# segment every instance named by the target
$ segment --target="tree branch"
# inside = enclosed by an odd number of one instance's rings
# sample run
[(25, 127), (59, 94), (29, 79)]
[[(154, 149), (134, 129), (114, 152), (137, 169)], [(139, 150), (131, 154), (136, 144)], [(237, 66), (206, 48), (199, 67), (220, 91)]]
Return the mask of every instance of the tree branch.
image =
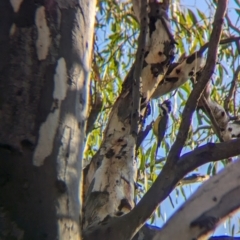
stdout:
[[(189, 74), (195, 74), (192, 76), (196, 76), (196, 72), (197, 73), (203, 68), (205, 64), (205, 60), (202, 56), (203, 52), (209, 47), (209, 42), (207, 42), (197, 51), (184, 58), (185, 59), (181, 61), (181, 56), (176, 64), (176, 62), (170, 64), (167, 74), (164, 77), (164, 81), (160, 82), (153, 94), (151, 98), (156, 99), (176, 89), (185, 83), (189, 78)], [(240, 37), (237, 37), (234, 36), (227, 38), (220, 41), (219, 44), (225, 44), (233, 42), (237, 43), (240, 39)], [(194, 67), (194, 72), (193, 70)]]
[(222, 135), (221, 137), (220, 127), (214, 115), (212, 110), (209, 105), (209, 103), (205, 97), (206, 96), (202, 95), (201, 100), (201, 102), (203, 106), (203, 110), (205, 113), (209, 118), (212, 124), (213, 128), (215, 132), (215, 133), (221, 142), (223, 142)]
[[(240, 37), (231, 36), (231, 37), (224, 39), (222, 39), (219, 43), (220, 45), (227, 44), (232, 42), (236, 42), (240, 40)], [(203, 53), (208, 47), (209, 49), (209, 43), (211, 42), (209, 42), (205, 43), (202, 47), (201, 45), (201, 48), (197, 51)]]
[(222, 171), (203, 184), (179, 209), (168, 221), (154, 239), (154, 240), (167, 239), (199, 239), (204, 236), (204, 240), (230, 213), (240, 208), (240, 188), (239, 184), (240, 174), (239, 170), (240, 166), (240, 159), (234, 163), (228, 166)]
[(224, 102), (224, 108), (226, 112), (229, 112), (229, 104), (233, 96), (236, 89), (236, 83), (238, 79), (238, 75), (240, 71), (240, 65), (239, 65), (236, 70), (234, 74), (233, 79), (232, 79), (230, 87), (229, 92)]
[(206, 163), (211, 162), (217, 161), (221, 159), (225, 159), (231, 157), (236, 156), (240, 154), (240, 139), (236, 139), (231, 141), (220, 143), (208, 143), (190, 152), (183, 155), (178, 162), (176, 166), (177, 172), (176, 174), (184, 175), (192, 171), (198, 167)]
[(163, 168), (161, 172), (152, 186), (134, 209), (128, 214), (124, 216), (127, 220), (129, 214), (130, 221), (132, 225), (137, 226), (144, 223), (151, 215), (154, 211), (156, 207), (161, 202), (166, 198), (175, 187), (180, 180), (188, 173), (192, 171), (198, 167), (206, 163), (235, 156), (240, 154), (240, 138), (235, 140), (222, 143), (209, 143), (190, 152), (183, 155), (180, 159), (178, 163), (174, 166), (170, 168), (166, 168), (166, 164)]
[[(134, 237), (133, 240), (153, 240), (153, 239), (157, 233), (159, 233), (161, 230), (161, 228), (147, 224), (145, 224)], [(220, 236), (213, 236), (208, 239), (209, 240), (240, 240), (240, 237), (235, 237), (224, 235)]]
[(227, 16), (229, 15), (226, 15), (226, 19), (228, 24), (229, 27), (230, 25), (230, 29), (231, 28), (239, 34), (240, 34), (240, 31), (238, 27), (234, 26), (229, 17)]
[[(178, 161), (182, 148), (187, 137), (187, 135), (191, 121), (192, 115), (196, 107), (197, 103), (200, 98), (205, 86), (212, 75), (216, 63), (217, 57), (217, 48), (220, 38), (222, 30), (223, 20), (225, 15), (227, 4), (227, 0), (220, 0), (217, 8), (215, 16), (213, 25), (214, 25), (209, 44), (209, 49), (211, 49), (208, 53), (206, 65), (200, 78), (198, 82), (191, 93), (186, 105), (184, 109), (183, 116), (178, 135), (176, 140), (172, 147), (168, 156), (167, 161), (160, 174), (150, 189), (140, 201), (136, 207), (128, 214), (123, 216), (128, 223), (131, 222), (132, 231), (134, 231), (132, 236), (134, 236), (136, 232), (145, 222), (151, 215), (160, 202), (165, 199), (175, 186), (189, 171), (179, 172), (179, 169), (176, 169), (176, 162)], [(219, 159), (223, 159), (222, 155)], [(240, 154), (240, 148), (239, 151)]]
[(169, 153), (167, 160), (167, 165), (172, 165), (178, 161), (182, 148), (186, 140), (188, 133), (189, 127), (191, 123), (193, 113), (195, 110), (198, 102), (205, 87), (207, 83), (211, 77), (215, 67), (217, 59), (217, 50), (221, 35), (223, 23), (224, 18), (227, 6), (227, 0), (220, 0), (215, 14), (213, 26), (213, 30), (210, 38), (209, 45), (209, 49), (206, 62), (206, 65), (202, 72), (201, 76), (199, 77), (198, 81), (188, 99), (185, 107), (183, 112), (181, 124), (177, 136), (176, 140), (173, 145)]
[(140, 26), (140, 33), (138, 41), (138, 47), (136, 55), (135, 68), (134, 68), (132, 94), (133, 102), (133, 106), (131, 116), (131, 135), (132, 133), (135, 139), (137, 138), (140, 116), (140, 95), (142, 95), (142, 89), (141, 70), (143, 65), (144, 57), (146, 42), (146, 38), (148, 26), (148, 17), (147, 12), (148, 0), (143, 0), (138, 3), (141, 4), (140, 11), (140, 17), (141, 21)]
[(138, 135), (136, 147), (138, 149), (145, 138), (148, 134), (151, 129), (152, 129), (152, 125), (153, 121), (148, 125), (146, 126), (145, 130), (141, 131)]

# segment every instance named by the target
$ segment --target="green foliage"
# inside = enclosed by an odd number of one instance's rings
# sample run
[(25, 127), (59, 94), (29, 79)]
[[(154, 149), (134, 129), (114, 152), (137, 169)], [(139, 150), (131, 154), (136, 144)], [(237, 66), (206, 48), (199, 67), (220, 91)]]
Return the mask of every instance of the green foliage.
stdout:
[[(94, 126), (94, 130), (89, 134), (85, 154), (85, 160), (89, 161), (100, 146), (110, 110), (121, 90), (121, 85), (134, 60), (135, 54), (137, 47), (137, 39), (139, 32), (139, 27), (133, 14), (131, 8), (131, 1), (104, 0), (98, 2), (98, 13), (96, 17), (95, 36), (93, 68), (91, 82), (91, 94), (93, 98), (92, 104), (94, 104), (94, 96), (98, 93), (102, 94), (103, 107)], [(151, 131), (148, 135), (138, 151), (139, 175), (139, 183), (142, 187), (142, 191), (138, 191), (138, 199), (147, 191), (163, 167), (167, 154), (176, 138), (177, 133), (180, 125), (182, 112), (189, 95), (192, 90), (192, 83), (189, 81), (181, 86), (175, 94), (171, 93), (158, 100), (161, 102), (166, 99), (171, 99), (173, 109), (165, 138), (157, 155), (157, 161), (155, 158), (156, 144), (156, 140)], [(215, 10), (215, 5), (208, 2), (210, 1), (201, 1), (204, 7), (197, 5), (186, 5), (184, 1), (177, 0), (170, 7), (170, 16), (174, 37), (178, 44), (177, 46), (176, 61), (184, 52), (188, 55), (199, 49), (204, 43), (208, 42), (212, 29), (212, 23)], [(216, 67), (212, 79), (212, 89), (211, 98), (223, 106), (225, 100), (228, 95), (235, 70), (240, 63), (240, 53), (235, 43), (231, 43), (219, 46), (219, 63)], [(187, 152), (210, 141), (215, 142), (219, 141), (214, 132), (211, 126), (211, 122), (207, 116), (200, 110), (195, 112), (192, 121), (192, 125), (182, 153)], [(237, 90), (230, 102), (230, 116), (239, 113), (240, 107), (240, 98), (239, 93)], [(228, 160), (222, 160), (222, 163), (211, 163), (205, 168), (204, 173), (211, 175), (215, 174), (228, 163)], [(188, 187), (182, 186), (177, 189), (174, 197), (176, 204), (188, 198), (186, 192)], [(232, 12), (228, 16), (232, 18), (233, 24), (238, 24), (240, 11), (239, 12), (240, 3), (236, 0), (229, 1), (237, 14), (233, 15)], [(146, 125), (148, 124), (158, 116), (158, 109), (157, 105), (158, 101), (154, 100), (151, 103), (152, 113), (146, 121)], [(239, 34), (225, 22), (225, 25), (222, 38), (227, 38), (233, 35)], [(163, 210), (160, 206), (150, 222), (154, 222), (156, 218), (164, 218)], [(169, 195), (169, 202), (174, 209), (174, 202)], [(234, 225), (228, 232), (235, 233)], [(236, 86), (240, 86), (240, 74)]]

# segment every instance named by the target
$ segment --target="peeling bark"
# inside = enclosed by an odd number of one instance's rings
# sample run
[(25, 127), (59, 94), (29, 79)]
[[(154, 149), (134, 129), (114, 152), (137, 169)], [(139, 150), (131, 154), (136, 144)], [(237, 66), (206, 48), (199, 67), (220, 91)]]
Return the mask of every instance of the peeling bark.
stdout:
[[(33, 1), (24, 0), (20, 1), (8, 0), (0, 3), (0, 93), (0, 193), (0, 202), (8, 216), (17, 228), (21, 229), (22, 237), (17, 239), (81, 239), (81, 233), (80, 225), (81, 219), (81, 162), (85, 133), (85, 120), (87, 115), (88, 89), (88, 80), (91, 64), (95, 10), (95, 1), (83, 1), (79, 2), (74, 0), (62, 1), (41, 1), (37, 4)], [(13, 225), (7, 225), (7, 220), (3, 219), (5, 226), (9, 226), (8, 232)]]
[[(115, 103), (109, 117), (108, 124), (104, 133), (104, 138), (98, 154), (87, 168), (84, 193), (87, 194), (84, 209), (85, 216), (84, 227), (85, 230), (96, 226), (108, 217), (120, 216), (130, 211), (134, 206), (134, 195), (136, 176), (135, 147), (136, 141), (131, 132), (131, 116), (133, 108), (132, 90), (133, 92), (132, 84), (135, 80), (134, 75), (135, 68), (139, 69), (135, 62), (124, 82), (122, 91)], [(162, 81), (164, 76), (173, 57), (173, 53), (174, 43), (170, 31), (166, 26), (168, 19), (163, 16), (164, 9), (162, 9), (162, 5), (151, 1), (150, 6), (148, 29), (146, 32), (147, 42), (145, 49), (144, 61), (141, 74), (142, 82), (142, 101), (141, 112), (144, 113), (145, 109), (145, 103), (149, 101), (153, 93), (156, 86)], [(89, 206), (98, 206), (98, 210), (91, 207)], [(142, 124), (140, 121), (138, 124)]]
[(203, 184), (169, 220), (166, 224), (156, 236), (153, 240), (176, 239), (183, 239), (187, 240), (198, 239), (205, 239), (230, 213), (240, 208), (240, 188), (239, 183), (240, 175), (239, 171), (240, 165), (240, 158), (238, 161), (232, 164)]

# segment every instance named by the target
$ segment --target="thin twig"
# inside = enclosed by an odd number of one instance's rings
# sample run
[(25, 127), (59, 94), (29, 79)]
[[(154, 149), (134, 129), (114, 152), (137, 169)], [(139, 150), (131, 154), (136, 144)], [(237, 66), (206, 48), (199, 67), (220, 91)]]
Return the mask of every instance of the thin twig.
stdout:
[(224, 102), (224, 108), (227, 113), (229, 112), (229, 104), (231, 100), (233, 97), (234, 93), (236, 90), (236, 83), (238, 79), (238, 75), (240, 71), (240, 65), (239, 65), (236, 70), (234, 74), (233, 79), (232, 79), (230, 88), (227, 96)]
[(189, 129), (191, 122), (193, 113), (195, 110), (199, 100), (200, 99), (205, 87), (212, 75), (217, 61), (217, 51), (221, 36), (223, 24), (223, 20), (225, 15), (227, 4), (226, 0), (219, 1), (219, 2), (214, 19), (213, 28), (212, 32), (208, 46), (209, 46), (208, 57), (207, 55), (206, 65), (201, 74), (196, 84), (187, 101), (182, 115), (182, 119), (178, 134), (176, 140), (173, 145), (168, 155), (167, 162), (165, 166), (170, 165), (174, 165), (178, 160), (182, 149), (187, 138)]
[(140, 104), (141, 88), (142, 84), (141, 79), (141, 70), (143, 65), (145, 49), (146, 41), (146, 36), (148, 27), (147, 16), (147, 12), (148, 0), (143, 0), (138, 3), (141, 4), (140, 13), (141, 22), (140, 27), (140, 33), (138, 41), (138, 49), (136, 55), (136, 57), (133, 81), (132, 85), (133, 87), (132, 91), (134, 92), (132, 93), (133, 99), (133, 105), (131, 117), (131, 133), (135, 139), (136, 138), (137, 138), (140, 116)]
[(220, 127), (212, 112), (211, 108), (210, 108), (206, 99), (205, 96), (202, 95), (201, 102), (202, 100), (204, 110), (207, 114), (213, 126), (213, 128), (216, 134), (220, 141), (221, 142), (223, 142), (223, 140), (221, 136), (220, 129)]
[(229, 17), (227, 16), (229, 15), (226, 15), (226, 19), (229, 27), (231, 28), (239, 34), (240, 34), (240, 31), (238, 27), (234, 26)]
[(136, 148), (138, 149), (145, 138), (148, 134), (149, 132), (152, 128), (153, 121), (148, 125), (146, 126), (145, 130), (143, 130), (138, 134)]

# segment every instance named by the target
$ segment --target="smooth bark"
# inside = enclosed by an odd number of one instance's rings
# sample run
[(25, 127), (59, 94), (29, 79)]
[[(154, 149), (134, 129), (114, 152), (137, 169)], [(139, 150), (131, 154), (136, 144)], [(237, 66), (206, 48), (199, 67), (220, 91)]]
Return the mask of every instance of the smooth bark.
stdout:
[[(0, 6), (0, 99), (0, 184), (1, 222), (9, 229), (0, 229), (3, 239), (47, 239), (81, 239), (80, 223), (81, 219), (81, 162), (85, 133), (85, 120), (87, 115), (88, 87), (88, 80), (91, 61), (95, 12), (95, 1), (87, 1), (63, 0), (39, 2), (26, 1), (1, 1)], [(18, 231), (12, 231), (14, 225)], [(8, 225), (9, 220), (13, 225)]]

